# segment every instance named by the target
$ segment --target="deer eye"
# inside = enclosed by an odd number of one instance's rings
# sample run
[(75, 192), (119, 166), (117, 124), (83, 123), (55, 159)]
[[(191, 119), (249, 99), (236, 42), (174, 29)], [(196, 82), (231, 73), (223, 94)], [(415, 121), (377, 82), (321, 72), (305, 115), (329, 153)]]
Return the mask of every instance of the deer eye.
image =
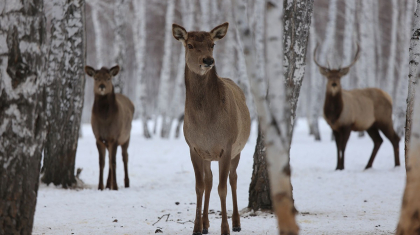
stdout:
[(215, 44), (213, 44), (209, 47), (214, 48)]
[(189, 49), (193, 49), (193, 46), (190, 44), (188, 44), (188, 47)]

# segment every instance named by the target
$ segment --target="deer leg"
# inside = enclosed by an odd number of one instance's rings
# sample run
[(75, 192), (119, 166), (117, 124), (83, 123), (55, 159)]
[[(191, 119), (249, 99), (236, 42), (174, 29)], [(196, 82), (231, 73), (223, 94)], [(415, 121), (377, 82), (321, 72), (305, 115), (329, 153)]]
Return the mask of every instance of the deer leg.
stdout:
[(110, 144), (108, 149), (109, 153), (109, 161), (110, 173), (108, 177), (109, 182), (111, 191), (112, 190), (118, 190), (118, 188), (116, 178), (116, 155), (118, 144), (116, 143), (112, 143), (114, 144)]
[(191, 160), (192, 162), (195, 174), (196, 186), (196, 194), (197, 198), (196, 211), (196, 218), (195, 216), (193, 235), (201, 235), (203, 223), (202, 222), (201, 214), (202, 206), (202, 199), (204, 191), (204, 162), (202, 158), (192, 149), (190, 149)]
[(222, 220), (221, 227), (221, 235), (230, 234), (228, 221), (227, 218), (226, 202), (227, 190), (227, 179), (229, 174), (231, 162), (231, 151), (229, 150), (230, 151), (225, 151), (225, 152), (219, 161), (219, 180), (218, 191), (221, 203)]
[(124, 177), (125, 187), (128, 188), (130, 183), (129, 184), (128, 167), (128, 151), (127, 151), (129, 144), (130, 139), (128, 139), (126, 143), (125, 143), (121, 146), (122, 150), (122, 154), (124, 166), (125, 178)]
[(203, 214), (202, 218), (203, 224), (203, 228), (202, 232), (203, 234), (207, 234), (208, 233), (208, 229), (210, 226), (208, 216), (210, 193), (212, 189), (212, 184), (213, 182), (212, 177), (213, 177), (211, 169), (211, 162), (209, 161), (203, 161), (204, 165), (204, 174), (205, 192), (205, 198)]
[(339, 170), (344, 170), (344, 165), (345, 153), (346, 145), (348, 141), (351, 132), (351, 128), (349, 127), (344, 127), (343, 129), (342, 127), (341, 134), (341, 167), (340, 165), (341, 169)]
[(99, 170), (100, 168), (99, 181), (98, 188), (99, 190), (103, 190), (104, 189), (103, 178), (103, 173), (105, 162), (105, 157), (106, 149), (104, 145), (100, 142), (97, 141), (96, 144), (99, 154)]
[(393, 146), (394, 152), (394, 156), (395, 166), (399, 166), (400, 165), (399, 154), (399, 145), (400, 137), (398, 136), (393, 128), (392, 122), (391, 121), (389, 125), (380, 125), (379, 128), (383, 133), (391, 142)]
[(337, 151), (337, 163), (336, 170), (341, 170), (341, 158), (340, 154), (341, 156), (341, 150), (340, 152), (341, 146), (341, 133), (337, 131), (333, 131), (334, 138), (336, 143)]
[(371, 168), (375, 157), (383, 141), (383, 140), (380, 135), (377, 127), (375, 126), (370, 127), (367, 131), (369, 135), (372, 139), (374, 143), (374, 147), (370, 158), (367, 165), (366, 165), (365, 169), (367, 169)]
[(233, 230), (234, 232), (238, 232), (241, 231), (240, 218), (239, 211), (238, 213), (237, 198), (237, 175), (236, 170), (239, 163), (240, 158), (240, 154), (238, 154), (231, 162), (229, 177), (229, 179), (231, 187), (233, 204), (232, 224)]

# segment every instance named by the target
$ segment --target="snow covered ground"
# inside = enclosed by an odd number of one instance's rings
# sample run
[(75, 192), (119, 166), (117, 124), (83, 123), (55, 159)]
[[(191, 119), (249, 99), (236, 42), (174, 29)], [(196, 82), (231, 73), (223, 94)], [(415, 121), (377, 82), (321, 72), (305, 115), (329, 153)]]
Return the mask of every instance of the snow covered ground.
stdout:
[[(129, 152), (129, 164), (130, 188), (124, 188), (124, 174), (121, 153), (119, 148), (117, 159), (117, 179), (120, 191), (97, 191), (99, 172), (98, 155), (93, 134), (89, 125), (83, 125), (83, 136), (80, 140), (76, 160), (76, 168), (83, 168), (80, 178), (85, 182), (87, 188), (80, 190), (66, 190), (59, 187), (42, 185), (39, 187), (33, 234), (154, 234), (158, 228), (165, 234), (192, 234), (195, 209), (195, 181), (188, 148), (184, 138), (165, 140), (156, 137), (151, 140), (143, 139), (141, 123), (134, 122)], [(292, 179), (296, 207), (300, 212), (297, 218), (302, 234), (393, 234), (398, 220), (402, 194), (405, 183), (405, 174), (403, 152), (403, 141), (400, 142), (400, 153), (403, 166), (394, 169), (393, 151), (390, 143), (385, 137), (371, 170), (364, 170), (374, 144), (367, 135), (362, 138), (357, 137), (357, 133), (353, 133), (346, 148), (345, 171), (335, 171), (336, 161), (336, 145), (331, 139), (331, 131), (322, 119), (321, 124), (322, 142), (316, 142), (308, 134), (308, 129), (305, 120), (298, 120), (291, 151)], [(242, 154), (238, 170), (238, 208), (245, 208), (248, 203), (248, 192), (252, 168), (253, 155), (256, 139), (255, 123), (250, 139)], [(271, 213), (257, 213), (257, 217), (244, 212), (241, 219), (242, 231), (237, 235), (260, 234), (277, 234), (276, 221)], [(218, 177), (218, 168), (215, 161), (212, 165), (214, 177), (210, 203), (210, 209), (216, 212), (209, 215), (210, 225), (209, 234), (220, 234), (220, 201), (217, 193)], [(232, 207), (230, 187), (228, 187), (228, 207), (230, 214)], [(167, 214), (161, 220), (157, 222), (159, 217)]]

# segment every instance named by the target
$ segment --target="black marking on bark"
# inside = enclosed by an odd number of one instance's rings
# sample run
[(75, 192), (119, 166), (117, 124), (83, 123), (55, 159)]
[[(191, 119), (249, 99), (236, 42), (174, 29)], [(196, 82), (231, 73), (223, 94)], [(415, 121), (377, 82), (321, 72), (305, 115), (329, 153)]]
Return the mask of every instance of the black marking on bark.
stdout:
[(16, 26), (9, 29), (7, 35), (7, 46), (9, 50), (8, 55), (8, 64), (6, 70), (12, 81), (12, 86), (14, 90), (21, 82), (22, 84), (30, 74), (29, 67), (26, 63), (24, 63), (22, 58), (21, 53), (19, 46), (19, 42), (18, 31)]
[(286, 165), (283, 169), (283, 173), (289, 177), (291, 176), (291, 170), (290, 165)]

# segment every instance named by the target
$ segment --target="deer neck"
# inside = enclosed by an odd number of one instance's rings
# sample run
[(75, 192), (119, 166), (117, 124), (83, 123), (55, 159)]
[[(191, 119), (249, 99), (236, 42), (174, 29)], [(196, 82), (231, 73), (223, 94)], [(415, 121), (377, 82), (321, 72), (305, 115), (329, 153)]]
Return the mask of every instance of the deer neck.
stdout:
[(333, 124), (337, 121), (341, 114), (344, 106), (343, 101), (342, 94), (342, 90), (340, 89), (337, 91), (333, 92), (331, 91), (327, 88), (324, 105), (324, 115), (328, 122), (332, 123)]
[(209, 71), (206, 74), (202, 75), (197, 74), (190, 70), (186, 64), (185, 69), (185, 75), (186, 97), (186, 107), (191, 108), (197, 110), (204, 110), (207, 112), (218, 108), (220, 104), (219, 105), (220, 98), (222, 94), (223, 89), (219, 81), (220, 80), (217, 75), (215, 66)]
[(93, 111), (99, 118), (103, 119), (107, 119), (118, 110), (117, 106), (116, 97), (114, 92), (114, 88), (113, 88), (111, 93), (103, 96), (95, 94), (94, 104), (93, 107)]

